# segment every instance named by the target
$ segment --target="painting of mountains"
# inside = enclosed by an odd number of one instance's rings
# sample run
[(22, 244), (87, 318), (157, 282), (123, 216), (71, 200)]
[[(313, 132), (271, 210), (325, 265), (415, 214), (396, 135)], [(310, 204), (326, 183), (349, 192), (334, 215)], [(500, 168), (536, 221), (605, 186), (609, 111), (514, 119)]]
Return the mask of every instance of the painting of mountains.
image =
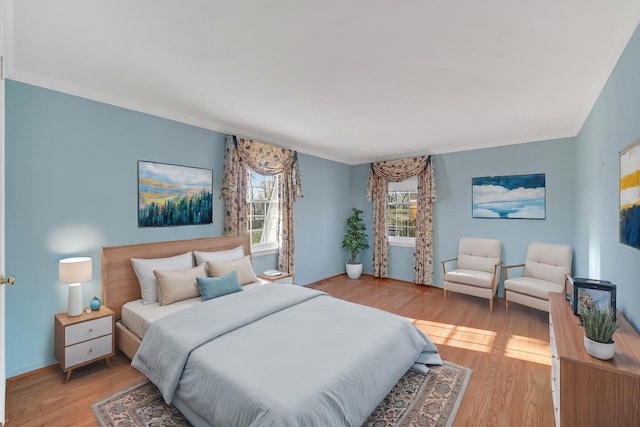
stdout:
[(144, 161), (138, 161), (138, 197), (139, 201), (138, 218), (139, 227), (160, 227), (205, 224), (212, 224), (213, 201), (212, 192), (212, 170)]
[(529, 174), (525, 175), (496, 176), (472, 178), (472, 218), (506, 218), (529, 219), (545, 219), (546, 213), (545, 201), (546, 189), (545, 174)]

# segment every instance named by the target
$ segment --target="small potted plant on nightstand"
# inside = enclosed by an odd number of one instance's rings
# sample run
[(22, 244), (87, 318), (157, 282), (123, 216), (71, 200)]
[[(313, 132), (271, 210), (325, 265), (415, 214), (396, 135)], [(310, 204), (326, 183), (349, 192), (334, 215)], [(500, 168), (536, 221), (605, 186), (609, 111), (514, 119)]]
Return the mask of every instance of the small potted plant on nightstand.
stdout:
[(342, 247), (347, 249), (351, 256), (350, 262), (346, 262), (346, 267), (347, 275), (353, 279), (358, 279), (362, 272), (363, 264), (357, 262), (357, 256), (359, 252), (368, 248), (369, 246), (367, 241), (366, 226), (362, 218), (363, 211), (352, 207), (352, 213), (347, 220), (347, 231), (342, 242)]
[(583, 327), (585, 332), (584, 341), (585, 348), (590, 355), (602, 360), (608, 360), (614, 357), (615, 351), (615, 344), (613, 340), (613, 334), (620, 327), (615, 319), (611, 310), (600, 310), (593, 302), (585, 304), (580, 302), (580, 315)]

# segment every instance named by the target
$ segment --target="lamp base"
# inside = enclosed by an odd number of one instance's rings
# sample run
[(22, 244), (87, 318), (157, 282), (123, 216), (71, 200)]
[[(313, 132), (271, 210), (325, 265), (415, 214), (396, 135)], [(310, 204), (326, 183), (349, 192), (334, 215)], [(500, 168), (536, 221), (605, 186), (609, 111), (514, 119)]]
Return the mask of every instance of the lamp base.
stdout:
[(77, 316), (81, 315), (83, 311), (82, 300), (81, 284), (79, 283), (69, 284), (68, 303), (68, 309), (67, 314), (70, 316)]

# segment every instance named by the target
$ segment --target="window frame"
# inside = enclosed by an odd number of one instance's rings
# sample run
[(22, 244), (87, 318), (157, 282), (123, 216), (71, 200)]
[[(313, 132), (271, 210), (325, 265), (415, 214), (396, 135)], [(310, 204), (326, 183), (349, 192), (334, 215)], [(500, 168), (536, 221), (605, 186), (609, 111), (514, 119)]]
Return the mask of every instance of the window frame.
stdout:
[[(250, 168), (247, 168), (248, 179), (247, 198), (247, 232), (250, 237), (251, 251), (253, 255), (265, 255), (278, 253), (280, 244), (280, 226), (279, 224), (281, 215), (280, 208), (280, 202), (277, 196), (278, 186), (278, 181), (281, 179), (280, 174), (268, 175), (259, 174)], [(272, 241), (257, 243), (253, 243), (253, 237), (252, 220), (253, 204), (258, 202), (266, 204), (271, 204), (276, 203), (278, 223), (276, 227), (276, 240)], [(260, 177), (273, 178), (275, 182), (276, 199), (269, 201), (265, 199), (253, 199), (253, 193), (254, 187), (252, 184), (252, 178), (255, 174)], [(264, 225), (266, 221), (263, 220), (263, 228), (258, 230), (265, 234)]]

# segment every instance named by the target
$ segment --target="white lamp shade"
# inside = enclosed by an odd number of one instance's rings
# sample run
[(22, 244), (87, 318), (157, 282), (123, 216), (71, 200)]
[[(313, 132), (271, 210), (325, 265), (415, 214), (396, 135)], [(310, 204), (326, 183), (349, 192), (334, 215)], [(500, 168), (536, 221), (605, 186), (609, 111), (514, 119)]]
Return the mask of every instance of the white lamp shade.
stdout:
[(83, 310), (82, 299), (81, 282), (92, 279), (92, 259), (89, 257), (75, 257), (59, 260), (59, 280), (60, 282), (69, 284), (68, 305), (67, 315), (71, 316), (77, 316), (81, 315)]
[(60, 260), (59, 263), (59, 281), (63, 283), (79, 283), (92, 279), (92, 259), (89, 257), (74, 257)]

